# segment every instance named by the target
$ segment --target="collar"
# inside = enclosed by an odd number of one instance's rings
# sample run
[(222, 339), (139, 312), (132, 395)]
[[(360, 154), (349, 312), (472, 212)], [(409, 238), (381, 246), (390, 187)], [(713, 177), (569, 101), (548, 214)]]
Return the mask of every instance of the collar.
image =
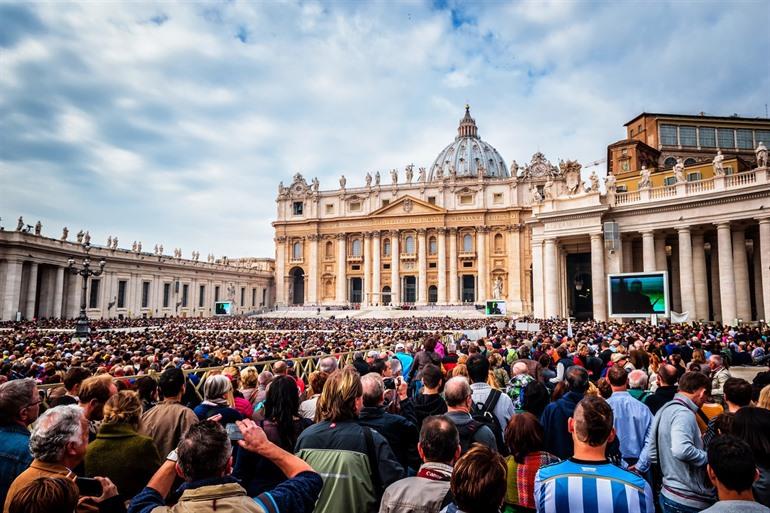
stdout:
[(182, 493), (188, 490), (194, 490), (206, 486), (210, 486), (230, 484), (235, 484), (240, 486), (238, 480), (232, 476), (224, 476), (220, 477), (208, 478), (190, 482), (185, 482), (178, 488), (177, 492)]
[(685, 396), (680, 393), (677, 393), (674, 398), (674, 400), (680, 403), (686, 407), (693, 412), (697, 412), (699, 408), (695, 404), (694, 402)]
[(374, 407), (362, 407), (359, 413), (359, 418), (364, 417), (380, 417), (384, 416), (385, 410), (385, 406), (376, 406)]
[(105, 424), (103, 422), (96, 437), (101, 439), (106, 438), (126, 438), (139, 435), (134, 428), (128, 424), (123, 423), (113, 424)]
[(605, 460), (592, 461), (584, 460), (571, 457), (569, 461), (577, 464), (586, 465), (602, 465), (611, 463), (608, 460), (604, 459)]
[(10, 424), (6, 425), (0, 426), (0, 432), (24, 434), (28, 437), (30, 436), (30, 432), (28, 428), (24, 427), (19, 424)]
[(491, 387), (488, 383), (482, 382), (478, 383), (472, 383), (470, 386), (472, 390), (492, 389), (491, 388)]
[(49, 474), (57, 474), (74, 480), (76, 476), (71, 470), (63, 465), (56, 463), (50, 463), (41, 461), (35, 458), (30, 465), (30, 468), (34, 468)]
[(436, 481), (450, 481), (453, 470), (453, 466), (438, 462), (426, 462), (418, 469), (417, 477), (420, 477)]

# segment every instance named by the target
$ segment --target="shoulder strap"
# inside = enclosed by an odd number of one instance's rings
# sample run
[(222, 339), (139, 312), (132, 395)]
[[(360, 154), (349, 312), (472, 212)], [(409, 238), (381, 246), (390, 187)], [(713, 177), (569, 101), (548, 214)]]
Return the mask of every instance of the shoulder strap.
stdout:
[(703, 410), (699, 408), (696, 413), (699, 418), (708, 426), (710, 422), (710, 420)]
[(373, 438), (372, 429), (362, 425), (366, 447), (367, 456), (372, 474), (372, 482), (374, 489), (375, 496), (380, 497), (382, 493), (382, 484), (378, 464)]
[(483, 406), (483, 413), (488, 412), (492, 413), (500, 397), (501, 393), (498, 389), (492, 388)]
[(471, 421), (465, 424), (458, 427), (458, 432), (462, 438), (463, 435), (469, 435), (472, 437), (478, 430), (483, 424), (475, 420), (471, 420)]

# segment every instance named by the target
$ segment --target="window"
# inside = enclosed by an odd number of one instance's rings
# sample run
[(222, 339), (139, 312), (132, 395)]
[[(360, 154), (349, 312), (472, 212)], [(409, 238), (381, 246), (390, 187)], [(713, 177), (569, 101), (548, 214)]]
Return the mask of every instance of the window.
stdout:
[(384, 207), (388, 205), (389, 205), (390, 201), (391, 200), (385, 199), (383, 199), (382, 202), (382, 206)]
[(304, 215), (303, 214), (303, 210), (304, 206), (303, 202), (293, 202), (293, 215), (298, 216)]
[(735, 148), (734, 134), (734, 130), (725, 128), (719, 128), (717, 134), (718, 132), (718, 148)]
[(169, 283), (164, 283), (163, 288), (163, 308), (168, 308), (170, 304), (170, 296), (171, 284)]
[(716, 130), (713, 128), (708, 128), (700, 127), (699, 130), (699, 139), (701, 147), (707, 147), (711, 148), (716, 147)]
[(360, 269), (360, 265), (358, 264), (354, 264), (356, 265), (351, 265), (351, 270), (355, 271), (359, 271)]
[(189, 293), (189, 284), (183, 284), (182, 291), (182, 302), (181, 306), (185, 308), (188, 307)]
[(405, 253), (410, 254), (414, 254), (415, 252), (415, 240), (413, 236), (410, 235), (406, 237), (405, 242)]
[(687, 181), (689, 182), (698, 181), (702, 179), (702, 176), (700, 172), (692, 172), (687, 174)]
[(252, 288), (252, 294), (251, 305), (252, 307), (256, 306), (256, 288)]
[(437, 267), (437, 263), (435, 262), (429, 262), (428, 267), (432, 269), (438, 268)]
[(675, 146), (678, 144), (677, 139), (677, 127), (674, 125), (660, 125), (660, 131), (661, 145), (668, 146)]
[(473, 196), (469, 194), (464, 194), (460, 196), (460, 204), (465, 205), (472, 204), (473, 202)]
[(437, 301), (437, 294), (438, 290), (436, 286), (435, 285), (431, 285), (428, 289), (428, 302), (431, 303), (436, 303)]
[(758, 146), (759, 142), (763, 142), (766, 146), (770, 143), (770, 130), (756, 130), (755, 133), (755, 139), (757, 143)]
[(391, 244), (390, 239), (384, 239), (383, 244), (383, 256), (388, 257), (391, 255)]
[(433, 255), (437, 254), (437, 241), (435, 237), (430, 237), (429, 240), (428, 244), (428, 248), (429, 254)]
[(664, 185), (667, 186), (675, 185), (677, 182), (676, 178), (675, 176), (672, 176), (664, 178)]
[(391, 269), (391, 265), (390, 263), (386, 263), (384, 264), (383, 265), (383, 269), (387, 270)]
[(697, 146), (696, 128), (689, 126), (680, 126), (679, 129), (679, 134), (680, 146), (695, 147)]
[(736, 132), (737, 144), (738, 148), (743, 149), (754, 149), (753, 140), (753, 135), (751, 130), (745, 129), (737, 129)]
[(494, 193), (493, 196), (493, 203), (496, 204), (501, 204), (503, 201), (503, 194), (501, 193)]
[(240, 292), (240, 305), (241, 307), (245, 306), (245, 291), (246, 291), (245, 287), (241, 287)]
[(434, 196), (429, 196), (428, 199), (428, 203), (434, 205), (436, 204), (436, 197)]
[(146, 281), (142, 283), (142, 291), (141, 308), (149, 308), (149, 303), (150, 289), (151, 283)]
[(684, 165), (687, 166), (695, 165), (696, 164), (696, 160), (693, 158), (688, 158), (684, 161)]
[(355, 212), (360, 211), (361, 209), (361, 202), (359, 201), (354, 201), (356, 202), (351, 202), (350, 207), (350, 211)]
[(472, 252), (473, 250), (473, 239), (471, 235), (466, 233), (463, 237), (463, 252)]
[(665, 159), (664, 163), (664, 167), (673, 167), (677, 162), (675, 157), (669, 157)]
[(126, 280), (119, 280), (118, 284), (117, 303), (117, 308), (124, 308), (126, 307), (125, 303), (127, 282)]
[(351, 255), (354, 257), (361, 257), (362, 253), (362, 247), (361, 240), (359, 239), (354, 239), (351, 246)]
[(725, 171), (725, 175), (732, 175), (734, 171), (733, 170), (732, 166), (726, 166), (724, 167)]
[(301, 260), (302, 256), (302, 247), (301, 243), (298, 241), (293, 243), (292, 250), (292, 260)]
[(216, 285), (218, 286), (215, 286), (214, 297), (215, 302), (219, 301), (220, 299), (220, 286)]
[(89, 308), (99, 308), (99, 297), (100, 279), (91, 279), (90, 283), (89, 304)]
[(332, 259), (333, 257), (333, 244), (331, 241), (327, 241), (325, 245), (325, 258), (328, 259)]
[(494, 249), (495, 253), (502, 253), (503, 251), (503, 235), (498, 233), (494, 237)]
[(325, 210), (326, 214), (333, 214), (334, 212), (334, 204), (326, 204), (325, 206)]
[(202, 308), (203, 306), (204, 308), (205, 300), (205, 286), (200, 284), (199, 289), (199, 296), (198, 307)]
[(473, 262), (471, 261), (464, 261), (463, 263), (463, 267), (465, 268), (469, 268), (473, 267)]
[(623, 193), (628, 192), (627, 185), (617, 185), (616, 188), (616, 192), (621, 193)]

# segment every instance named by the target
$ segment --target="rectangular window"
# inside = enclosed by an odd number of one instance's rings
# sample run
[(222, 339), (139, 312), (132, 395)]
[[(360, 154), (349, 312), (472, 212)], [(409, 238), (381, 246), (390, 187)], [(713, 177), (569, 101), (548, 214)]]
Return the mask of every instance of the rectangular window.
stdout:
[(252, 307), (256, 306), (256, 288), (252, 288), (252, 294), (251, 305)]
[(334, 204), (326, 204), (325, 206), (325, 210), (326, 214), (333, 214), (334, 212)]
[(198, 306), (202, 308), (203, 306), (204, 308), (205, 298), (205, 286), (200, 284), (199, 289), (199, 297)]
[(501, 204), (503, 201), (503, 194), (501, 193), (494, 193), (493, 196), (493, 203), (496, 204)]
[(677, 137), (677, 127), (674, 125), (665, 125), (661, 124), (660, 127), (660, 139), (661, 145), (668, 146), (678, 146)]
[(671, 177), (666, 177), (664, 180), (664, 185), (668, 186), (673, 185), (674, 185), (678, 182), (677, 181), (675, 176), (669, 176)]
[(385, 263), (384, 265), (383, 263), (383, 267), (386, 271), (387, 270), (391, 269), (391, 264), (389, 263)]
[(693, 147), (697, 147), (696, 131), (696, 127), (686, 126), (679, 126), (679, 138), (681, 146)]
[(717, 134), (718, 132), (718, 138), (719, 148), (735, 148), (734, 134), (734, 130), (726, 128), (719, 128)]
[(716, 130), (713, 128), (708, 128), (700, 127), (699, 132), (700, 146), (703, 147), (712, 148), (716, 147)]
[(385, 199), (382, 200), (382, 205), (383, 207), (389, 205), (390, 201), (391, 200)]
[(350, 206), (350, 210), (353, 212), (356, 212), (361, 210), (361, 202), (355, 201), (357, 202), (351, 202)]
[(163, 308), (169, 308), (170, 302), (171, 283), (164, 283), (163, 288)]
[(89, 308), (99, 308), (99, 297), (100, 279), (91, 279), (90, 284), (89, 304)]
[(627, 190), (627, 186), (625, 185), (619, 185), (617, 186), (616, 187), (616, 192), (628, 192)]
[(304, 203), (300, 201), (298, 201), (293, 203), (293, 215), (298, 216), (299, 216), (303, 215), (303, 211)]
[(127, 282), (126, 280), (120, 280), (118, 283), (117, 304), (117, 308), (125, 308), (125, 301)]
[(141, 308), (148, 308), (149, 306), (150, 289), (151, 283), (146, 281), (142, 283), (142, 293)]
[(356, 265), (351, 265), (351, 270), (355, 271), (359, 271), (360, 269), (360, 265)]
[(753, 140), (753, 135), (752, 130), (746, 129), (737, 129), (736, 132), (737, 144), (738, 148), (743, 149), (754, 149)]
[(434, 196), (429, 196), (428, 199), (428, 203), (434, 205), (436, 204), (436, 197)]
[(184, 284), (182, 288), (182, 302), (181, 306), (186, 308), (188, 305), (189, 288), (189, 284)]
[(725, 171), (725, 174), (728, 175), (732, 175), (734, 171), (733, 170), (732, 166), (726, 166), (724, 167)]
[(218, 286), (215, 286), (214, 297), (215, 302), (218, 302), (220, 299), (220, 286), (216, 285)]
[(463, 267), (467, 268), (471, 268), (473, 266), (473, 262), (471, 261), (463, 261)]
[(465, 205), (472, 204), (473, 202), (473, 196), (469, 194), (465, 195), (461, 195), (460, 198), (460, 204)]
[(687, 174), (687, 181), (689, 182), (698, 181), (702, 179), (701, 173), (699, 172), (693, 172)]
[(240, 291), (240, 305), (241, 307), (245, 306), (245, 287), (242, 287)]
[(765, 146), (770, 146), (770, 130), (755, 130), (755, 138), (757, 145), (761, 142), (765, 144)]
[(437, 267), (437, 263), (435, 262), (430, 262), (428, 267), (432, 269), (435, 269)]

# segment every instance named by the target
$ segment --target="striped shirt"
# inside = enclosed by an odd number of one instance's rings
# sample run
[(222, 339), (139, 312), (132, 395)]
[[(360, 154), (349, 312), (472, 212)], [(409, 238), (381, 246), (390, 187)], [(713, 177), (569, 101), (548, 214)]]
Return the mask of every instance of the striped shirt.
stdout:
[(571, 459), (541, 468), (536, 475), (534, 495), (537, 513), (654, 513), (654, 505), (651, 487), (642, 477), (627, 471), (607, 462), (590, 462)]

